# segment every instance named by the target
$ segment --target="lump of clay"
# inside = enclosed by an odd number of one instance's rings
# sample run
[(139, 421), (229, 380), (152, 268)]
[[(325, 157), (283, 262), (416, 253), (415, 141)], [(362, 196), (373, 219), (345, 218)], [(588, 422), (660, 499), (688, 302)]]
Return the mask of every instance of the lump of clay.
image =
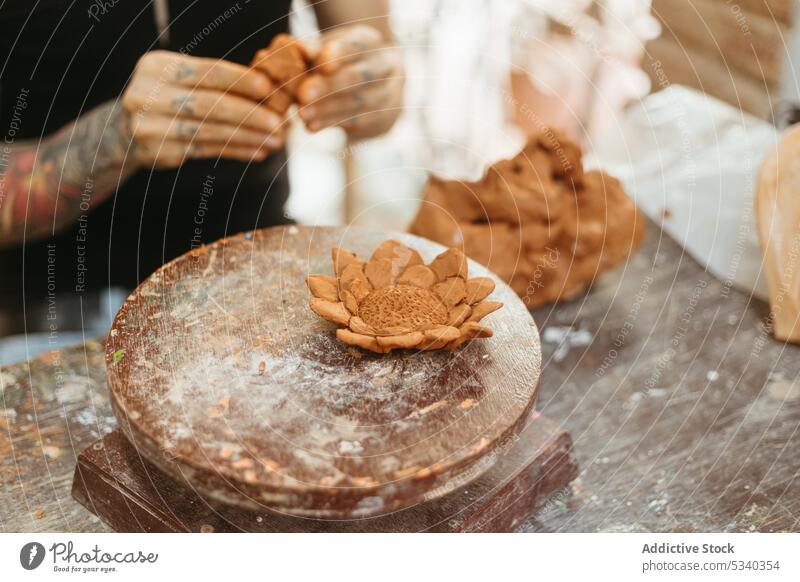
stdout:
[(530, 307), (571, 298), (581, 292), (602, 272), (626, 260), (642, 242), (646, 222), (615, 178), (599, 171), (584, 172), (579, 147), (559, 132), (547, 130), (529, 141), (522, 151), (510, 160), (503, 160), (489, 167), (483, 178), (476, 182), (445, 181), (432, 176), (425, 190), (421, 207), (409, 231), (448, 246), (460, 246), (468, 256), (485, 265), (510, 284)]
[(291, 105), (296, 99), (296, 92), (311, 64), (311, 57), (307, 48), (302, 42), (287, 34), (278, 34), (273, 39), (268, 47), (259, 51), (252, 60), (251, 66), (267, 75), (273, 83), (274, 89), (266, 101), (267, 106), (280, 114), (285, 114)]
[(479, 324), (483, 317), (502, 307), (502, 303), (486, 299), (496, 286), (490, 278), (480, 277), (468, 279), (467, 259), (459, 249), (451, 249), (438, 256), (427, 266), (419, 253), (399, 241), (387, 240), (376, 249), (369, 261), (365, 262), (352, 253), (338, 248), (331, 249), (335, 276), (309, 275), (306, 280), (313, 297), (309, 305), (313, 311), (327, 320), (341, 326), (335, 334), (340, 341), (379, 353), (387, 353), (394, 349), (453, 350), (470, 339), (492, 337), (492, 330)]

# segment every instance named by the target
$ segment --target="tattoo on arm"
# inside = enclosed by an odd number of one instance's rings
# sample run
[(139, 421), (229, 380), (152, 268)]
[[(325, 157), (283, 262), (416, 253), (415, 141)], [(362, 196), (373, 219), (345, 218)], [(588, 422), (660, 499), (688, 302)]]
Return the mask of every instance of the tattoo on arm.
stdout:
[(0, 247), (43, 237), (75, 222), (86, 209), (104, 199), (135, 170), (134, 152), (129, 149), (132, 143), (126, 120), (118, 103), (109, 102), (96, 108), (51, 136), (41, 141), (21, 143), (11, 147), (6, 153), (5, 164), (0, 165)]
[(190, 77), (195, 74), (194, 67), (186, 63), (182, 63), (178, 69), (175, 74), (175, 80), (182, 81)]
[(177, 97), (172, 100), (172, 107), (174, 110), (176, 115), (187, 115), (191, 116), (195, 114), (194, 107), (194, 95), (187, 95), (185, 96)]
[(179, 121), (176, 125), (176, 132), (178, 137), (185, 140), (192, 140), (196, 137), (199, 130), (199, 124), (190, 122), (183, 121)]

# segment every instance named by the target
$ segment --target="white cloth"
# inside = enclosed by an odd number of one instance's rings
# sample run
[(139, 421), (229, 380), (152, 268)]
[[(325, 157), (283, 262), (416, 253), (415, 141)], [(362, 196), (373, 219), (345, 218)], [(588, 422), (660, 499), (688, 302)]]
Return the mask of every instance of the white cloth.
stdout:
[(759, 168), (764, 157), (774, 147), (779, 135), (775, 127), (714, 98), (685, 87), (672, 86), (647, 97), (626, 111), (614, 130), (592, 144), (592, 154), (586, 162), (603, 168), (620, 179), (639, 207), (714, 275), (725, 283), (763, 299), (767, 298), (766, 279), (761, 274), (763, 257), (758, 240), (754, 211), (754, 196)]

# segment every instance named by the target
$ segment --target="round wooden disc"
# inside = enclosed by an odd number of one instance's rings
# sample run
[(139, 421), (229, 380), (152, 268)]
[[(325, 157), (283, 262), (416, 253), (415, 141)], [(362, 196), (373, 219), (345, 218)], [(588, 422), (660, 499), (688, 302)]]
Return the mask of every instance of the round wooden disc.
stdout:
[(367, 258), (385, 238), (400, 239), (419, 251), (427, 263), (445, 248), (435, 243), (407, 234), (369, 232), (351, 228), (316, 228), (291, 226), (238, 235), (195, 250), (164, 266), (136, 289), (116, 316), (107, 344), (108, 385), (121, 427), (145, 457), (169, 474), (186, 479), (203, 494), (220, 501), (256, 509), (266, 507), (295, 514), (322, 517), (355, 517), (384, 513), (442, 495), (488, 469), (497, 453), (493, 452), (520, 428), (534, 401), (540, 372), (541, 354), (538, 331), (525, 306), (512, 290), (475, 262), (469, 262), (470, 276), (493, 276), (498, 287), (491, 297), (506, 305), (482, 322), (494, 330), (493, 338), (471, 341), (455, 351), (397, 351), (382, 356), (345, 345), (334, 338), (335, 327), (309, 310), (305, 276), (309, 273), (332, 273), (330, 248), (337, 245)]

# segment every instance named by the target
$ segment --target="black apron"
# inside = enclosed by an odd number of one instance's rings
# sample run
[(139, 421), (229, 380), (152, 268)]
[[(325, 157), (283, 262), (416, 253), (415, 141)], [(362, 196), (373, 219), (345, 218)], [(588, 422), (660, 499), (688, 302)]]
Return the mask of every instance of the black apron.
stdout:
[[(194, 56), (215, 57), (244, 64), (275, 35), (287, 30), (290, 0), (170, 0), (169, 5), (168, 45), (159, 44), (159, 30), (152, 2), (145, 0), (13, 0), (2, 3), (0, 16), (0, 131), (7, 132), (21, 91), (27, 105), (15, 126), (15, 141), (42, 139), (101, 103), (120, 96), (140, 56), (149, 50), (166, 49)], [(286, 222), (283, 210), (288, 191), (284, 153), (250, 165), (230, 160), (196, 160), (170, 171), (142, 170), (129, 179), (113, 196), (89, 209), (86, 220), (56, 236), (0, 251), (0, 292), (6, 307), (25, 296), (30, 304), (44, 302), (53, 294), (81, 294), (110, 285), (132, 288), (162, 264), (198, 245), (244, 230)]]

